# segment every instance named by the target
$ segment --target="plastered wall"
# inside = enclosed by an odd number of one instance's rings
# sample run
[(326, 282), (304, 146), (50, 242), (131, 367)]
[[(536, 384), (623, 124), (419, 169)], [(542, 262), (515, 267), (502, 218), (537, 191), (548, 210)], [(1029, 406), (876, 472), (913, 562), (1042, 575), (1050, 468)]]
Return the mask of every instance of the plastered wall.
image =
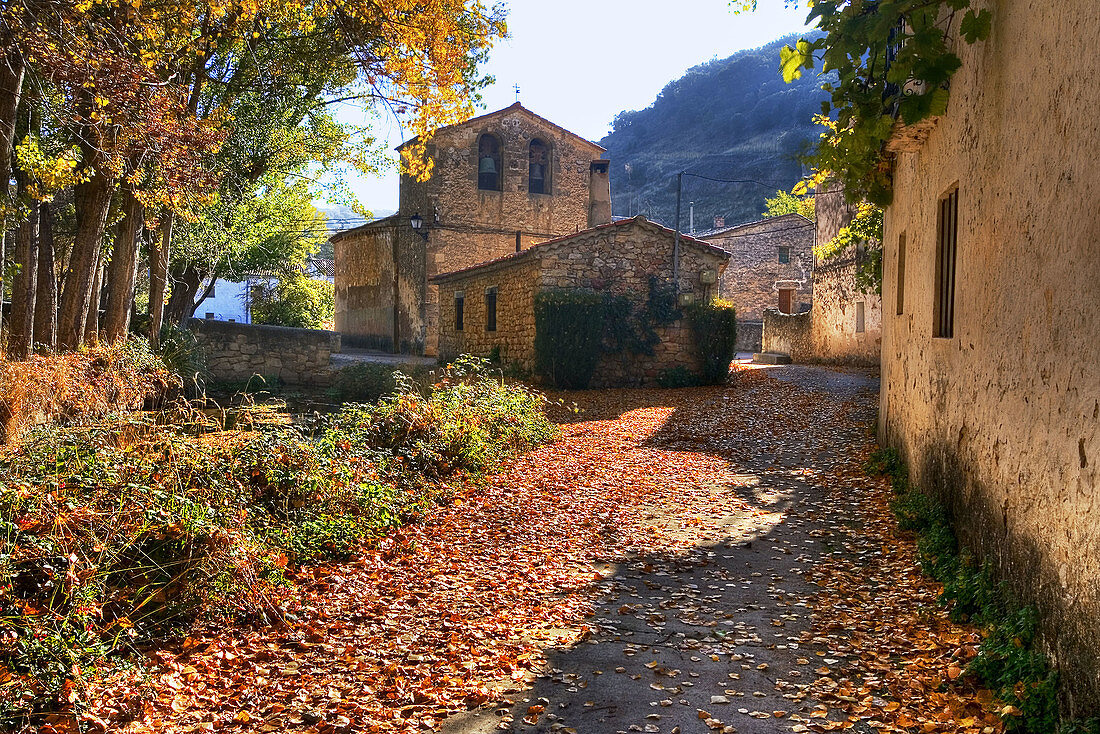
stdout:
[[(1096, 48), (1100, 42), (1100, 2), (1071, 0), (1057, 3), (1002, 0), (991, 4), (993, 28), (988, 41), (957, 47), (963, 64), (952, 81), (950, 106), (921, 144), (908, 146), (896, 160), (894, 201), (886, 213), (880, 435), (908, 459), (915, 483), (947, 500), (967, 545), (978, 550), (1021, 595), (1040, 609), (1044, 642), (1062, 673), (1066, 707), (1072, 714), (1100, 714), (1100, 374), (1100, 174), (1095, 153), (1100, 136), (1100, 88), (1079, 63), (1067, 63), (1065, 52)], [(957, 185), (959, 218), (953, 338), (932, 337), (937, 204), (941, 196)], [(899, 280), (899, 241), (905, 235), (905, 270)], [(899, 285), (904, 284), (901, 314), (896, 314)]]

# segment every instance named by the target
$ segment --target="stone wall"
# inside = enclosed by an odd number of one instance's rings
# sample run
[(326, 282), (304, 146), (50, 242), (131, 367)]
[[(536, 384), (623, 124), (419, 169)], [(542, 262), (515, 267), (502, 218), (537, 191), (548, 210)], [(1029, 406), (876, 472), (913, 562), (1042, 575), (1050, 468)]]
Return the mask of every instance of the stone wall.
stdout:
[(335, 332), (197, 319), (191, 319), (187, 325), (195, 334), (207, 357), (208, 368), (215, 380), (226, 382), (246, 381), (256, 374), (269, 380), (275, 378), (286, 384), (323, 386), (328, 384), (331, 374), (329, 367), (332, 353), (341, 351), (341, 335)]
[(810, 311), (796, 314), (784, 314), (775, 309), (766, 309), (764, 313), (762, 345), (762, 351), (789, 355), (794, 362), (811, 362), (818, 361), (813, 342), (812, 329), (812, 317)]
[[(1040, 609), (1044, 644), (1060, 669), (1067, 710), (1080, 715), (1100, 713), (1100, 421), (1100, 216), (1100, 169), (1094, 164), (1100, 132), (1100, 85), (1051, 49), (1094, 49), (1100, 42), (1100, 3), (1090, 0), (1050, 3), (1006, 0), (975, 5), (992, 8), (991, 38), (973, 45), (956, 44), (963, 65), (952, 79), (949, 108), (923, 140), (899, 152), (894, 172), (895, 196), (886, 213), (883, 302), (888, 304), (883, 331), (880, 440), (898, 449), (909, 462), (915, 485), (937, 493), (948, 502), (965, 544), (981, 553), (1023, 598)], [(938, 202), (957, 186), (958, 223), (953, 336), (933, 338)], [(902, 240), (905, 244), (904, 269), (899, 268)]]
[[(551, 241), (508, 259), (459, 273), (446, 274), (435, 280), (442, 294), (441, 355), (446, 360), (463, 351), (484, 356), (497, 346), (502, 358), (529, 370), (534, 370), (534, 296), (544, 289), (583, 288), (627, 294), (640, 302), (648, 297), (650, 275), (667, 279), (672, 270), (673, 232), (640, 218), (587, 230), (573, 236)], [(651, 384), (662, 370), (682, 365), (694, 370), (699, 368), (693, 336), (685, 318), (657, 329), (660, 340), (652, 355), (610, 355), (601, 362), (591, 386)], [(713, 296), (715, 287), (703, 284), (703, 272), (709, 270), (718, 275), (726, 258), (723, 252), (686, 238), (682, 241), (680, 263), (680, 289), (700, 300)], [(498, 287), (498, 332), (484, 333), (484, 289), (494, 285)], [(467, 314), (462, 335), (454, 330), (453, 291), (464, 291)]]

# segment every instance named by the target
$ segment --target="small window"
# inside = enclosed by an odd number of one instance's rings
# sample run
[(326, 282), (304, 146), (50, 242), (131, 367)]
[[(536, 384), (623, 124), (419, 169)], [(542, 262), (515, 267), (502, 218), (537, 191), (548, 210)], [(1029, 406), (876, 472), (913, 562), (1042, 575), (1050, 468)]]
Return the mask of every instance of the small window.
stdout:
[(497, 329), (497, 287), (492, 287), (485, 290), (486, 314), (486, 330), (495, 332)]
[(865, 333), (865, 302), (860, 301), (855, 303), (855, 333)]
[(780, 246), (778, 249), (778, 262), (781, 264), (788, 264), (790, 261), (790, 246)]
[(896, 290), (896, 314), (900, 315), (904, 314), (904, 300), (905, 278), (906, 256), (906, 236), (904, 232), (899, 236), (897, 265)]
[(940, 200), (937, 218), (937, 237), (934, 323), (933, 336), (937, 338), (952, 338), (954, 317), (958, 210), (958, 192), (957, 187)]
[(464, 327), (464, 292), (458, 291), (454, 293), (455, 316), (455, 327), (456, 331), (462, 331)]
[(479, 137), (478, 148), (478, 188), (481, 190), (502, 191), (501, 177), (502, 173), (501, 146), (499, 140), (491, 134), (484, 134)]
[(550, 193), (550, 181), (549, 148), (541, 139), (534, 138), (529, 145), (529, 193), (544, 194)]
[(214, 319), (215, 315), (213, 312), (206, 312), (205, 315), (205, 319), (210, 320)]

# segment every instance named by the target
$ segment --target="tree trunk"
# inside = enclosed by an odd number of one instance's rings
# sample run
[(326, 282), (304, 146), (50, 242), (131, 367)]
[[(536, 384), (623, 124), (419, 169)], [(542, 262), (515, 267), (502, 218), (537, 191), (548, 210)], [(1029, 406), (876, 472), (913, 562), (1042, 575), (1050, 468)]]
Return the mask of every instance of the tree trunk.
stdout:
[[(33, 331), (37, 277), (39, 215), (36, 202), (32, 202), (27, 219), (20, 224), (16, 232), (15, 241), (14, 259), (19, 268), (13, 279), (8, 342), (8, 358), (23, 360), (31, 355), (33, 344)], [(23, 185), (22, 179), (20, 185), (21, 189)]]
[(101, 247), (97, 261), (94, 274), (86, 319), (83, 330), (83, 342), (87, 344), (93, 344), (99, 341), (100, 313), (103, 277), (105, 268), (104, 259), (104, 253)]
[(49, 203), (44, 202), (39, 205), (40, 222), (39, 227), (39, 240), (37, 290), (33, 331), (35, 343), (48, 350), (53, 350), (56, 346), (57, 308), (57, 285), (51, 208)]
[[(16, 117), (20, 102), (25, 71), (25, 66), (21, 51), (11, 44), (0, 60), (0, 191), (6, 198), (9, 194), (9, 183), (11, 176), (12, 150), (14, 141)], [(3, 39), (9, 43), (11, 39)]]
[(74, 194), (77, 216), (77, 230), (69, 260), (69, 266), (66, 273), (58, 320), (58, 347), (64, 350), (75, 350), (82, 342), (89, 313), (102, 245), (102, 240), (111, 199), (112, 183), (105, 174), (97, 169), (90, 180), (76, 187)]
[(170, 258), (172, 231), (174, 215), (171, 211), (163, 211), (160, 232), (161, 237), (159, 245), (153, 240), (154, 244), (150, 253), (150, 290), (149, 301), (150, 323), (150, 343), (154, 349), (158, 348), (160, 332), (164, 318), (164, 297), (166, 289), (168, 263)]
[(172, 323), (182, 325), (193, 315), (196, 305), (195, 298), (203, 282), (204, 278), (193, 265), (188, 265), (184, 272), (174, 275), (172, 291), (165, 310), (165, 320)]
[(106, 275), (107, 289), (102, 339), (107, 342), (114, 342), (127, 336), (134, 294), (138, 254), (138, 243), (143, 221), (144, 208), (128, 188), (123, 194), (124, 219), (120, 222)]

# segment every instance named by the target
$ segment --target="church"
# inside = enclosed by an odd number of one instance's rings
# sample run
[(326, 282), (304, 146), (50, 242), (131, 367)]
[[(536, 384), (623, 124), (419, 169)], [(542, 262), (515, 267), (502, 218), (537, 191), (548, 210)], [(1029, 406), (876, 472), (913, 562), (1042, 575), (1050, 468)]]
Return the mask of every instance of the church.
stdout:
[(541, 243), (612, 222), (608, 161), (602, 158), (605, 150), (516, 104), (436, 131), (426, 148), (435, 165), (429, 178), (422, 182), (406, 175), (401, 176), (398, 213), (334, 235), (335, 267), (335, 326), (345, 345), (435, 357), (439, 352), (440, 288), (430, 281), (435, 276), (506, 257)]

